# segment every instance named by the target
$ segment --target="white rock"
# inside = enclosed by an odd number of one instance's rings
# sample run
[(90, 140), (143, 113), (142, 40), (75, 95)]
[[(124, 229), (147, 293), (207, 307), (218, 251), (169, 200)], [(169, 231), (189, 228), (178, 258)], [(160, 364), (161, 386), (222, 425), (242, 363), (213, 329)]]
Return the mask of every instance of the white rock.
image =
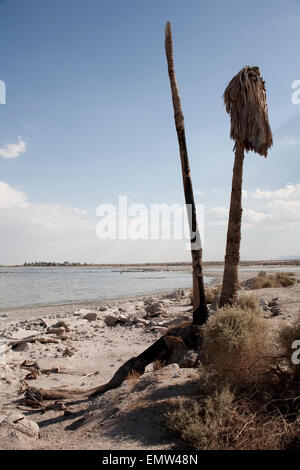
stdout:
[(130, 321), (130, 318), (127, 316), (121, 313), (119, 316), (119, 318), (118, 318), (121, 323), (126, 323)]
[(144, 302), (143, 301), (139, 301), (135, 303), (135, 306), (136, 310), (143, 310), (145, 306)]
[[(149, 320), (143, 319), (136, 317), (134, 318), (134, 322), (138, 323), (142, 323), (144, 325), (148, 325), (150, 323)], [(153, 321), (152, 323), (154, 323)]]
[(61, 327), (56, 328), (48, 327), (46, 333), (49, 334), (56, 334), (58, 336), (62, 336), (66, 334), (66, 332), (65, 328)]
[(160, 302), (146, 303), (145, 309), (147, 313), (147, 316), (151, 317), (153, 316), (157, 316), (162, 313), (164, 312), (164, 311)]
[(135, 305), (131, 303), (127, 302), (129, 303), (122, 304), (119, 308), (120, 311), (126, 313), (134, 313), (136, 310)]
[(93, 313), (94, 311), (90, 309), (80, 308), (82, 309), (79, 309), (73, 312), (74, 314), (78, 314), (83, 315), (90, 313)]
[(170, 364), (164, 367), (163, 368), (162, 370), (164, 374), (168, 374), (172, 375), (176, 372), (178, 372), (180, 368), (178, 364), (176, 363), (172, 363), (174, 364)]
[(154, 365), (155, 364), (151, 363), (147, 365), (145, 369), (145, 373), (154, 372)]
[(10, 431), (16, 431), (26, 435), (32, 438), (39, 438), (39, 428), (38, 424), (33, 421), (26, 418), (22, 413), (18, 412), (12, 412), (2, 421), (0, 425), (0, 430), (2, 427), (7, 428), (12, 430)]
[(101, 306), (97, 309), (100, 311), (106, 311), (107, 310), (107, 306)]

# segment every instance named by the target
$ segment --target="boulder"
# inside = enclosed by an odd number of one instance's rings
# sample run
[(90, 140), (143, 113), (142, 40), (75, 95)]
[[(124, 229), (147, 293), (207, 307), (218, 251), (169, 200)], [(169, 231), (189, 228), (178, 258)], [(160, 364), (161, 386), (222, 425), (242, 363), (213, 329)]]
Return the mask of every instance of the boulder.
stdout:
[(130, 320), (129, 316), (127, 315), (125, 315), (121, 313), (122, 314), (119, 314), (118, 320), (119, 322), (124, 324), (129, 322)]
[(64, 328), (65, 327), (57, 327), (59, 328), (52, 327), (48, 327), (46, 333), (49, 334), (54, 334), (59, 337), (62, 336), (64, 336), (66, 332)]
[(147, 317), (152, 317), (157, 316), (165, 312), (164, 311), (164, 310), (161, 303), (158, 301), (151, 301), (147, 303), (146, 302), (145, 308), (147, 315)]
[(51, 328), (58, 328), (62, 327), (64, 328), (66, 332), (70, 332), (71, 331), (69, 326), (66, 322), (62, 321), (60, 321), (51, 326)]
[(96, 312), (90, 312), (86, 314), (83, 317), (83, 319), (85, 319), (89, 321), (89, 322), (94, 321), (96, 321), (98, 319), (97, 314)]
[(111, 313), (107, 315), (104, 318), (105, 323), (109, 326), (114, 326), (118, 323), (119, 319), (119, 315), (113, 314), (115, 313)]
[[(177, 318), (175, 318), (169, 321), (165, 322), (163, 322), (161, 326), (168, 328), (173, 327), (177, 327), (181, 325), (184, 322), (191, 320), (189, 316), (185, 315), (182, 316)], [(159, 323), (158, 323), (159, 325), (161, 324)]]
[(13, 432), (17, 432), (25, 435), (31, 438), (39, 438), (39, 427), (37, 423), (33, 421), (28, 419), (21, 413), (16, 411), (11, 413), (4, 418), (0, 424), (0, 430), (4, 428), (6, 430)]
[(119, 308), (120, 312), (126, 313), (128, 314), (132, 313), (131, 314), (135, 313), (136, 309), (135, 305), (132, 303), (128, 303), (130, 302), (122, 304), (121, 304)]

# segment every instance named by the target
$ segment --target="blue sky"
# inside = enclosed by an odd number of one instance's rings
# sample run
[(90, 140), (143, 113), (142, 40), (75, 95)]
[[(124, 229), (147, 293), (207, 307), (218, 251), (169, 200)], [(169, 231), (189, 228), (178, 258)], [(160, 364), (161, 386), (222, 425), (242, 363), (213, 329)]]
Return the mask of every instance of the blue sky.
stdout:
[[(102, 203), (116, 204), (119, 195), (127, 195), (129, 203), (176, 203), (183, 204), (181, 173), (164, 49), (164, 26), (168, 19), (173, 24), (175, 64), (185, 119), (188, 146), (194, 188), (198, 203), (205, 204), (205, 259), (223, 259), (226, 239), (226, 210), (229, 204), (233, 161), (232, 142), (229, 137), (229, 118), (224, 109), (222, 95), (229, 80), (245, 65), (259, 65), (266, 83), (270, 122), (274, 136), (274, 145), (267, 160), (251, 153), (247, 155), (244, 176), (244, 216), (242, 258), (273, 258), (284, 255), (299, 255), (300, 209), (300, 138), (300, 106), (292, 103), (292, 81), (300, 80), (299, 55), (300, 2), (296, 0), (162, 0), (109, 0), (3, 0), (0, 4), (0, 80), (5, 81), (7, 89), (6, 105), (0, 105), (0, 207), (1, 236), (0, 263), (20, 263), (26, 260), (45, 259), (110, 262), (177, 261), (189, 259), (189, 254), (178, 241), (103, 242), (96, 238), (96, 207)], [(7, 158), (9, 148), (15, 157)]]

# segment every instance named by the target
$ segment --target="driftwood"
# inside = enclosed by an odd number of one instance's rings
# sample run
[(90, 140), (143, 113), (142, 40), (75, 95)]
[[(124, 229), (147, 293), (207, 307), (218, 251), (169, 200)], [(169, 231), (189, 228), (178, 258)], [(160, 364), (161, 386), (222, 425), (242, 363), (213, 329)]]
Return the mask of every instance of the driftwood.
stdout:
[(56, 339), (42, 336), (32, 335), (30, 336), (19, 340), (15, 340), (8, 343), (8, 345), (11, 349), (15, 349), (17, 346), (22, 345), (27, 343), (38, 342), (43, 343), (41, 344), (52, 343), (58, 343), (60, 342)]
[(169, 330), (166, 335), (162, 337), (154, 343), (141, 354), (128, 360), (118, 369), (109, 382), (100, 386), (84, 391), (77, 389), (69, 390), (65, 390), (61, 388), (55, 388), (48, 390), (25, 386), (25, 396), (24, 403), (28, 404), (32, 403), (37, 406), (45, 401), (50, 400), (74, 399), (80, 397), (84, 397), (91, 399), (106, 392), (107, 391), (119, 387), (131, 372), (136, 372), (139, 374), (143, 374), (147, 365), (156, 361), (160, 361), (165, 365), (176, 362), (186, 351), (191, 349), (198, 350), (201, 348), (202, 338), (202, 329), (199, 325), (186, 324), (185, 325)]

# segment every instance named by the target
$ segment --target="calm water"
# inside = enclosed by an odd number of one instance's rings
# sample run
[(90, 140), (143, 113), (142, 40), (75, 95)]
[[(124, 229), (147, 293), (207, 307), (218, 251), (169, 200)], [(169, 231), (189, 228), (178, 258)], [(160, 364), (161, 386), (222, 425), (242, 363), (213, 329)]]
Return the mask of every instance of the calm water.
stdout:
[[(150, 272), (143, 272), (133, 271), (121, 273), (115, 269), (93, 268), (0, 268), (0, 309), (14, 307), (67, 303), (81, 301), (90, 301), (125, 297), (181, 288), (190, 288), (192, 284), (192, 277), (190, 273), (174, 271)], [(252, 267), (240, 268), (240, 270), (255, 271), (262, 270), (299, 271), (300, 267), (281, 267)], [(213, 277), (213, 271), (223, 271), (223, 267), (209, 268)], [(212, 278), (205, 276), (205, 283), (210, 282)]]
[(179, 288), (187, 288), (192, 286), (192, 274), (181, 272), (125, 272), (121, 273), (115, 270), (99, 268), (0, 268), (0, 308), (66, 303), (70, 302), (98, 300), (125, 297)]

